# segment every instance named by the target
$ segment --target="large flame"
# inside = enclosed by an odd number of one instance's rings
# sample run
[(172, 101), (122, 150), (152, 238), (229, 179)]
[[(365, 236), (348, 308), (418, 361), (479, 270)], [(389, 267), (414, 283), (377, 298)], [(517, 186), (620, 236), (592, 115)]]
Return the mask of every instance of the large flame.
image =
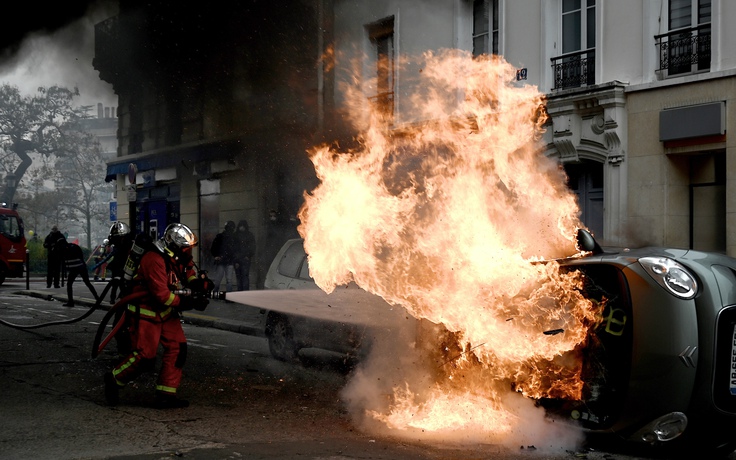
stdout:
[(312, 277), (327, 293), (350, 281), (440, 328), (428, 329), (418, 338), (417, 349), (433, 349), (432, 383), (407, 380), (395, 385), (386, 402), (363, 408), (368, 416), (394, 429), (442, 432), (472, 429), (473, 433), (486, 433), (491, 439), (516, 430), (524, 421), (517, 404), (509, 404), (509, 394), (519, 393), (532, 398), (552, 397), (574, 399), (581, 398), (580, 360), (575, 358), (597, 316), (598, 309), (579, 293), (580, 275), (562, 272), (552, 259), (575, 254), (574, 236), (581, 225), (575, 196), (566, 188), (564, 173), (558, 165), (542, 155), (539, 142), (545, 117), (543, 95), (534, 87), (515, 83), (515, 69), (500, 58), (475, 59), (466, 53), (450, 51), (422, 56), (414, 93), (402, 102), (402, 110), (414, 115), (412, 122), (393, 125), (382, 110), (372, 111), (365, 98), (353, 98), (363, 105), (351, 107), (356, 119), (365, 122), (359, 149), (340, 153), (324, 145), (309, 151), (321, 184), (307, 195), (299, 216)]

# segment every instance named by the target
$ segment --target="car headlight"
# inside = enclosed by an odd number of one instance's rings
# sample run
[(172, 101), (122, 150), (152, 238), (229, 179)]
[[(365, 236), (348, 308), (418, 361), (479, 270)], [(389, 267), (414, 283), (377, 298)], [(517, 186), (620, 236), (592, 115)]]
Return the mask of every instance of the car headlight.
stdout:
[(639, 259), (639, 262), (650, 276), (669, 292), (678, 298), (687, 299), (691, 299), (697, 295), (698, 287), (695, 277), (683, 266), (674, 260), (664, 257), (644, 257)]
[(633, 435), (632, 440), (640, 440), (648, 443), (663, 442), (670, 441), (682, 435), (687, 427), (688, 423), (687, 416), (681, 412), (673, 412), (660, 417), (651, 422)]

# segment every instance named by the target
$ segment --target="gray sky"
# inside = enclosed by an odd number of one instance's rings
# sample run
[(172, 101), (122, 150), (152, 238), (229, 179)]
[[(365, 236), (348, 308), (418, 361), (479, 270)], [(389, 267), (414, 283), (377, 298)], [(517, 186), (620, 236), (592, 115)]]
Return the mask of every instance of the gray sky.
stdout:
[(86, 16), (73, 22), (62, 28), (52, 32), (34, 32), (26, 36), (18, 51), (12, 58), (0, 63), (0, 84), (8, 83), (19, 87), (22, 94), (27, 95), (34, 94), (39, 86), (47, 87), (57, 85), (72, 88), (76, 86), (81, 94), (75, 101), (77, 105), (95, 105), (100, 101), (106, 106), (117, 107), (117, 98), (113, 92), (111, 85), (99, 79), (99, 73), (91, 66), (94, 55), (94, 24), (116, 14), (115, 10), (109, 7), (109, 3), (91, 5)]

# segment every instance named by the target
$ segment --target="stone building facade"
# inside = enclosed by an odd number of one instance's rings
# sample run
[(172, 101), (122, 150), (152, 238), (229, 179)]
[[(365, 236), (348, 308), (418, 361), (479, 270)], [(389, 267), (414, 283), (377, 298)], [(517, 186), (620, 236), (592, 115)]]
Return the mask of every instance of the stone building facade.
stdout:
[(207, 245), (227, 220), (247, 219), (257, 236), (259, 249), (256, 281), (285, 237), (296, 236), (296, 215), (304, 193), (317, 184), (306, 150), (320, 142), (351, 139), (340, 115), (345, 103), (340, 84), (360, 54), (362, 78), (376, 80), (377, 86), (365, 88), (365, 97), (383, 103), (399, 124), (413, 119), (402, 98), (411, 76), (396, 67), (378, 73), (376, 63), (449, 47), (479, 54), (498, 54), (518, 69), (519, 84), (535, 85), (547, 95), (548, 120), (543, 154), (558, 160), (568, 173), (569, 185), (578, 194), (583, 220), (605, 246), (660, 245), (711, 250), (736, 255), (736, 213), (733, 141), (728, 138), (736, 65), (735, 30), (726, 26), (736, 18), (736, 4), (726, 0), (294, 0), (285, 8), (278, 2), (254, 1), (241, 6), (223, 2), (205, 11), (164, 1), (154, 4), (122, 0), (119, 15), (97, 25), (95, 66), (119, 95), (118, 117), (120, 121), (118, 158), (108, 164), (108, 179), (117, 181), (119, 207), (129, 209), (128, 218), (142, 231), (161, 230), (166, 222), (179, 220), (193, 226), (202, 237), (200, 263), (208, 265)]

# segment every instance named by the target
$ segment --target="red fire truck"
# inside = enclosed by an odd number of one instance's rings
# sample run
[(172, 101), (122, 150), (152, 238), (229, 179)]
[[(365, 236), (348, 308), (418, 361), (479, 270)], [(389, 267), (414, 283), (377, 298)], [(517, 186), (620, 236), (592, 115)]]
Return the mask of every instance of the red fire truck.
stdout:
[(4, 203), (0, 203), (0, 285), (5, 281), (6, 277), (22, 277), (24, 273), (24, 265), (26, 258), (26, 240), (24, 234), (23, 222), (15, 207), (10, 208)]

